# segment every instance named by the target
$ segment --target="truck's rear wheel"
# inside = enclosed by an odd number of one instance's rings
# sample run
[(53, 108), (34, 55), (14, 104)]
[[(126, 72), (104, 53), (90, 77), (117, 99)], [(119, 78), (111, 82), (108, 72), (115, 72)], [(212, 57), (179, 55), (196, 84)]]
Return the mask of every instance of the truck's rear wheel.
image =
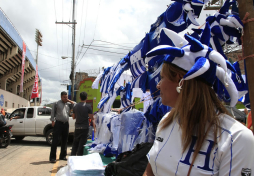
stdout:
[[(50, 145), (52, 145), (53, 137), (53, 128), (49, 130), (48, 130), (46, 134), (46, 142)], [(58, 141), (58, 145), (62, 144), (61, 143), (61, 137), (59, 137)]]
[(50, 145), (52, 145), (53, 137), (53, 129), (51, 129), (47, 131), (46, 136), (46, 142)]

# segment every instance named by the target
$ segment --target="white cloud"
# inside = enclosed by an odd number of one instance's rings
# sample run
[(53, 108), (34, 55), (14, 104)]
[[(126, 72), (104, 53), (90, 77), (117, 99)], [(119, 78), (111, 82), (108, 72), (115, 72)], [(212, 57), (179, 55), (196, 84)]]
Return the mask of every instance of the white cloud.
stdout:
[[(150, 25), (156, 21), (157, 17), (165, 11), (170, 1), (158, 0), (131, 0), (127, 1), (111, 0), (76, 0), (77, 4), (76, 9), (76, 19), (77, 23), (76, 28), (76, 57), (81, 45), (89, 45), (93, 40), (101, 40), (125, 46), (125, 47), (114, 45), (105, 45), (106, 43), (95, 41), (91, 44), (100, 45), (127, 49), (127, 50), (108, 48), (97, 48), (99, 49), (117, 53), (110, 53), (93, 50), (88, 50), (84, 56), (82, 57), (87, 48), (84, 48), (79, 58), (81, 60), (77, 66), (76, 71), (81, 71), (111, 66), (127, 54), (129, 49), (133, 48), (144, 37), (146, 32), (149, 32)], [(72, 20), (72, 0), (9, 0), (0, 0), (0, 6), (17, 29), (30, 50), (34, 58), (36, 57), (36, 44), (34, 40), (35, 32), (36, 28), (40, 30), (43, 35), (43, 46), (39, 48), (39, 70), (42, 80), (43, 100), (50, 100), (51, 102), (59, 99), (61, 91), (66, 90), (66, 86), (61, 86), (61, 83), (65, 83), (69, 78), (71, 67), (71, 57), (62, 61), (61, 56), (71, 56), (72, 50), (72, 30), (69, 26), (61, 24), (55, 24), (56, 20), (60, 22)], [(201, 16), (203, 23), (205, 18), (204, 12)]]

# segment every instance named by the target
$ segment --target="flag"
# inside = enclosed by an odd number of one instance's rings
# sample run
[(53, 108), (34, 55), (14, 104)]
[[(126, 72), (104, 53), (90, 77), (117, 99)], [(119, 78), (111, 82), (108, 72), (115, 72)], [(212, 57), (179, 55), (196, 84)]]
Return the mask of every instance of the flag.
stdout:
[(22, 61), (21, 72), (22, 70), (21, 75), (21, 79), (20, 88), (20, 92), (23, 92), (23, 82), (24, 76), (25, 62), (26, 48), (26, 46), (24, 42), (23, 43), (23, 48), (22, 57)]
[(40, 98), (40, 103), (41, 105), (42, 97), (42, 85), (41, 83), (41, 87)]
[(38, 97), (39, 97), (38, 88), (38, 67), (36, 64), (36, 73), (35, 80), (32, 91), (31, 98), (32, 99)]

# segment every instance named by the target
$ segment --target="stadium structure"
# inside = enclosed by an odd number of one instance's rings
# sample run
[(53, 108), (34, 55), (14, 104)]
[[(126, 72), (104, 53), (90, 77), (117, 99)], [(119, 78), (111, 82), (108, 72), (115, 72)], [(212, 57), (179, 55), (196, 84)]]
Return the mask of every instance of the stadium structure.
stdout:
[[(36, 63), (27, 45), (26, 48), (25, 65), (23, 83), (23, 92), (20, 92), (21, 78), (22, 67), (21, 69), (22, 60), (23, 42), (25, 42), (13, 24), (8, 18), (0, 7), (0, 108), (4, 108), (5, 110), (10, 111), (17, 108), (30, 106), (30, 102), (32, 90), (34, 84), (36, 72)], [(41, 90), (41, 82), (40, 75), (38, 72), (38, 78), (39, 94)]]

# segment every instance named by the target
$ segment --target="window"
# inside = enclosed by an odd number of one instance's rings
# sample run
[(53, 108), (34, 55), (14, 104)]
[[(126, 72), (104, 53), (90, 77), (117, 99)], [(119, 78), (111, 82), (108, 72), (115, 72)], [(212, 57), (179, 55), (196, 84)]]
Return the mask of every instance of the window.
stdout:
[(12, 103), (12, 108), (14, 108), (14, 103)]
[(34, 108), (28, 108), (27, 114), (27, 118), (33, 118), (34, 110)]
[(18, 109), (20, 107), (19, 103), (18, 105)]
[(9, 106), (8, 105), (8, 102), (6, 100), (5, 102), (5, 107)]
[(36, 115), (41, 116), (50, 116), (51, 114), (51, 109), (47, 108), (38, 108), (38, 114)]
[(15, 117), (15, 119), (17, 119), (24, 118), (25, 110), (26, 109), (18, 109), (14, 111), (10, 116), (10, 118)]

